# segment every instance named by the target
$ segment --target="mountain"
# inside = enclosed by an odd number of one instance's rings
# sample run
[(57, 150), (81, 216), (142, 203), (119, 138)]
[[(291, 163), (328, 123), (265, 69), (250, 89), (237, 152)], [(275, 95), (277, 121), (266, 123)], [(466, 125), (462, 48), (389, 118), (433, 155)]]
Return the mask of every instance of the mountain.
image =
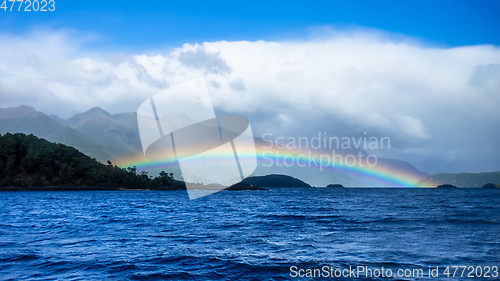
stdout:
[[(98, 107), (93, 108), (85, 112), (77, 114), (70, 118), (64, 119), (54, 115), (49, 116), (30, 107), (20, 106), (21, 107), (0, 109), (0, 134), (8, 132), (18, 132), (37, 135), (50, 141), (62, 143), (76, 148), (86, 154), (104, 163), (108, 160), (125, 167), (147, 162), (143, 154), (138, 128), (136, 113), (111, 114)], [(335, 182), (347, 186), (388, 186), (385, 182), (376, 181), (371, 177), (363, 177), (357, 176), (357, 171), (338, 167), (327, 167), (320, 169), (312, 164), (302, 167), (275, 162), (271, 165), (263, 156), (263, 152), (269, 144), (262, 139), (257, 137), (255, 141), (256, 148), (259, 153), (257, 168), (252, 175), (259, 176), (274, 174), (288, 174), (316, 186), (324, 186), (329, 183)], [(417, 181), (429, 175), (406, 162), (394, 159), (378, 158), (377, 167), (381, 170), (390, 171), (396, 174), (409, 175)], [(167, 169), (175, 174), (175, 178), (182, 179), (181, 171), (179, 165), (169, 165)], [(294, 155), (290, 151), (283, 149), (274, 149), (271, 153), (279, 152), (283, 155)], [(157, 175), (162, 168), (148, 169), (151, 175)], [(346, 151), (353, 155), (357, 155), (358, 150)], [(330, 155), (332, 151), (321, 151), (312, 153), (324, 153)]]
[(55, 119), (35, 110), (34, 108), (26, 106), (20, 106), (20, 107), (0, 109), (0, 134), (4, 134), (8, 132), (13, 133), (20, 133), (31, 134), (55, 143), (62, 143), (77, 148), (84, 153), (93, 157), (102, 162), (112, 159), (116, 159), (117, 155), (126, 155), (128, 152), (119, 147), (106, 145), (68, 126), (66, 126), (55, 120)]
[(127, 153), (128, 155), (133, 154), (142, 153), (142, 148), (138, 129), (136, 113), (125, 113), (112, 115), (97, 106), (83, 113), (78, 114), (66, 120), (58, 118), (54, 118), (54, 120), (58, 120), (62, 124), (72, 128), (85, 135), (92, 138), (102, 144), (110, 146), (118, 147)]
[(289, 176), (285, 175), (271, 174), (272, 175), (260, 176), (255, 176), (246, 178), (234, 186), (245, 186), (266, 187), (311, 187), (310, 185), (296, 178)]
[(474, 173), (460, 173), (456, 174), (448, 173), (441, 173), (426, 177), (417, 183), (416, 186), (428, 186), (435, 187), (439, 185), (448, 184), (453, 185), (459, 187), (482, 187), (489, 183), (496, 184), (500, 184), (500, 171), (496, 172)]

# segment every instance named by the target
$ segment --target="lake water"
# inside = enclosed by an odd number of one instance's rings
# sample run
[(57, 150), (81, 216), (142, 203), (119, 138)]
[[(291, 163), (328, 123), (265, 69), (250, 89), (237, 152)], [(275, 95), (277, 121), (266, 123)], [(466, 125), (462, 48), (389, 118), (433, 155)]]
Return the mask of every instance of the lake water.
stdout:
[[(158, 191), (0, 192), (0, 280), (149, 280), (162, 279), (185, 280), (290, 280), (314, 270), (327, 269), (333, 275), (357, 266), (372, 270), (371, 279), (389, 280), (438, 279), (455, 280), (444, 275), (447, 266), (474, 266), (473, 270), (490, 271), (488, 280), (498, 280), (500, 276), (494, 277), (494, 266), (500, 267), (500, 190), (474, 189), (357, 189), (283, 188), (267, 191), (224, 191), (190, 202), (185, 191)], [(401, 277), (395, 275), (400, 270), (422, 270), (425, 278)], [(349, 280), (370, 280), (359, 271), (357, 276), (349, 276)], [(376, 270), (392, 273), (391, 277), (376, 276)], [(439, 265), (437, 278), (428, 275)]]

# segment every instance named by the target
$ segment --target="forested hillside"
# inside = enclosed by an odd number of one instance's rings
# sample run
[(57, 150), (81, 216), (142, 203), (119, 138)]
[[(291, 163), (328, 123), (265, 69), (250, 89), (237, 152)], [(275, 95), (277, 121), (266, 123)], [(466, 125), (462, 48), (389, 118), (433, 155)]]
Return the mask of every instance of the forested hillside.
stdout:
[(127, 188), (135, 188), (144, 189), (148, 188), (159, 189), (184, 189), (184, 183), (173, 180), (173, 175), (162, 171), (158, 177), (152, 178), (145, 172), (137, 173), (136, 167), (121, 168), (108, 161), (107, 165), (101, 163), (96, 160), (85, 155), (74, 148), (61, 144), (55, 144), (32, 135), (27, 135), (20, 133), (12, 134), (8, 133), (0, 136), (0, 188), (13, 187), (35, 188), (40, 187), (74, 187)]

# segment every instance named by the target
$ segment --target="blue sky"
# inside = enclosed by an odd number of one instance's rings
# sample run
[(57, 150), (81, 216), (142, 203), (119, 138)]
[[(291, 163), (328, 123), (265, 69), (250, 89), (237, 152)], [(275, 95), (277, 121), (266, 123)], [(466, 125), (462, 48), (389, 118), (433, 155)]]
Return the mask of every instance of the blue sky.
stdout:
[(35, 27), (39, 28), (62, 29), (68, 28), (80, 32), (97, 36), (96, 48), (153, 49), (181, 45), (185, 43), (198, 43), (223, 40), (233, 41), (244, 40), (294, 40), (310, 37), (315, 28), (328, 27), (339, 29), (372, 28), (416, 38), (427, 43), (443, 46), (454, 46), (484, 44), (500, 45), (499, 19), (500, 1), (488, 0), (474, 1), (453, 0), (449, 1), (254, 1), (245, 3), (236, 1), (85, 1), (68, 1), (56, 0), (56, 12), (1, 12), (0, 23), (2, 33), (21, 34), (31, 31)]

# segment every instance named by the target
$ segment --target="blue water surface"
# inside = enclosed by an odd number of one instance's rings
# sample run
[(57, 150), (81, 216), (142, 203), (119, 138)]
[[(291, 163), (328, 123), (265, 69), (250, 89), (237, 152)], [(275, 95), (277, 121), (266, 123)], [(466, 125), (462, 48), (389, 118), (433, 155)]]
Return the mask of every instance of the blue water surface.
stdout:
[(291, 280), (295, 274), (289, 269), (317, 269), (326, 266), (337, 269), (361, 266), (374, 269), (383, 267), (396, 273), (396, 269), (422, 269), (426, 275), (422, 278), (405, 277), (377, 278), (350, 278), (362, 280), (375, 279), (385, 280), (442, 279), (428, 276), (429, 268), (458, 265), (482, 267), (500, 266), (500, 190), (488, 189), (368, 189), (277, 188), (267, 191), (224, 191), (190, 202), (185, 191), (90, 191), (0, 192), (0, 280), (150, 280), (161, 279), (184, 280)]

